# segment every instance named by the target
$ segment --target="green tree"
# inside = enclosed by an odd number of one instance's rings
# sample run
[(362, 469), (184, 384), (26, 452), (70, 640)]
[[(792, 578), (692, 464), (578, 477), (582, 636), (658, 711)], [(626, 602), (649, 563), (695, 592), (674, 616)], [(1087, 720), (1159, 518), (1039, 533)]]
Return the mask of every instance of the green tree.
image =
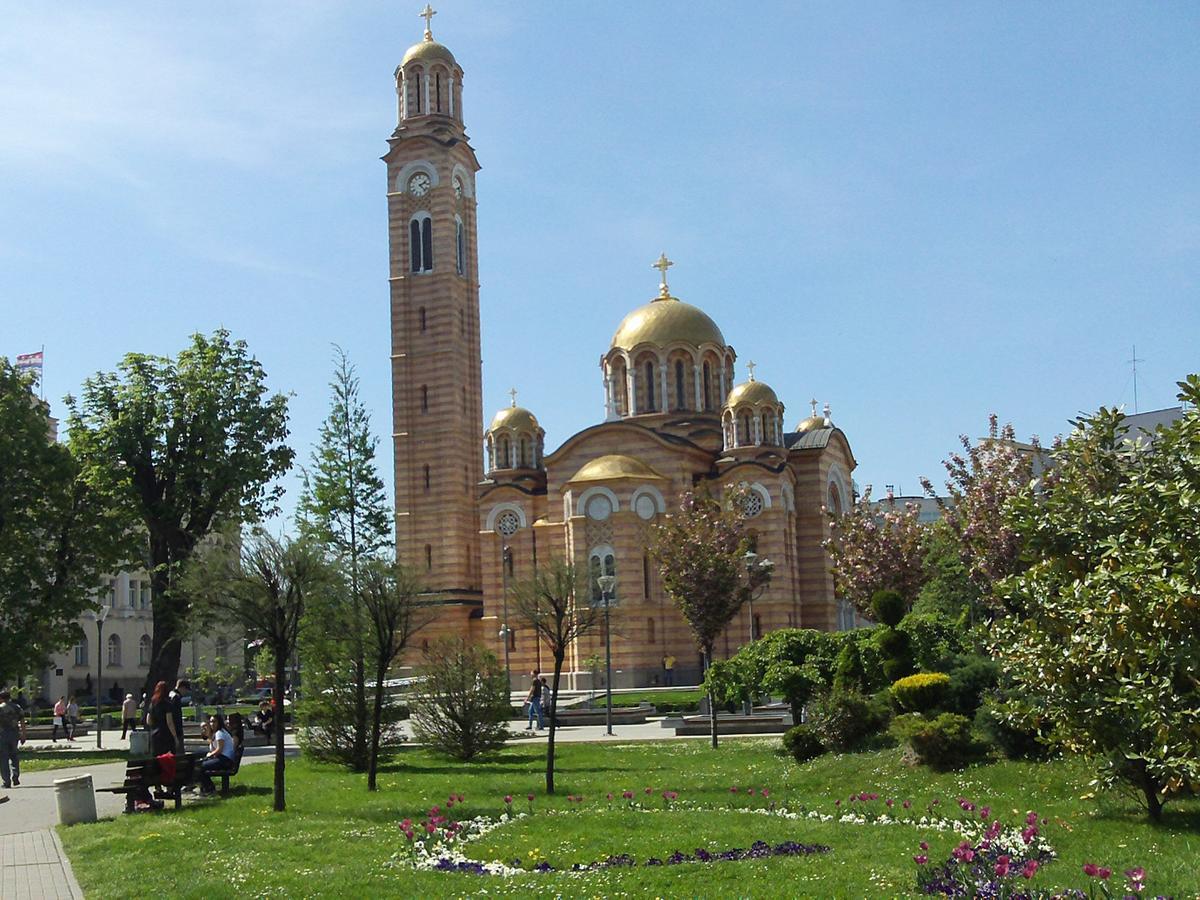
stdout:
[(177, 593), (189, 597), (200, 622), (231, 622), (243, 628), (248, 638), (262, 640), (274, 660), (274, 691), (278, 726), (275, 730), (274, 810), (285, 811), (284, 697), (286, 681), (286, 661), (292, 658), (303, 613), (309, 598), (332, 585), (332, 576), (320, 548), (304, 540), (277, 539), (258, 529), (241, 541), (235, 533), (213, 536), (192, 558), (177, 585)]
[(421, 678), (413, 688), (412, 728), (415, 737), (424, 744), (453, 758), (468, 761), (481, 754), (503, 747), (508, 738), (509, 692), (505, 671), (495, 655), (481, 646), (466, 643), (461, 637), (446, 637), (433, 642), (426, 652)]
[[(330, 385), (332, 394), (329, 414), (321, 427), (319, 444), (313, 452), (310, 469), (305, 470), (297, 517), (300, 534), (315, 540), (344, 562), (348, 573), (350, 607), (339, 614), (343, 627), (335, 634), (320, 628), (321, 639), (305, 643), (306, 666), (313, 674), (330, 673), (335, 680), (350, 676), (352, 727), (337, 726), (328, 735), (344, 734), (351, 744), (345, 748), (330, 748), (355, 771), (369, 768), (371, 730), (367, 699), (367, 645), (371, 640), (363, 606), (361, 575), (363, 564), (391, 545), (391, 514), (375, 459), (378, 440), (372, 435), (370, 417), (360, 399), (359, 380), (344, 351), (335, 345), (334, 375)], [(343, 685), (323, 678), (311, 686), (318, 692), (344, 693)], [(322, 710), (326, 718), (340, 703)], [(349, 661), (348, 670), (336, 663), (344, 658)]]
[(174, 681), (178, 672), (181, 646), (189, 616), (188, 598), (172, 589), (184, 566), (200, 542), (225, 523), (255, 522), (274, 509), (283, 488), (271, 484), (290, 467), (294, 453), (283, 443), (287, 435), (287, 398), (281, 394), (268, 395), (264, 370), (242, 341), (233, 341), (225, 329), (207, 337), (197, 334), (176, 359), (128, 353), (114, 373), (98, 373), (84, 382), (79, 400), (69, 397), (71, 441), (83, 465), (85, 481), (106, 495), (124, 512), (128, 534), (139, 543), (151, 581), (153, 605), (152, 656), (146, 682), (148, 692), (158, 680)]
[(51, 437), (47, 406), (31, 393), (31, 381), (0, 356), (0, 684), (41, 667), (50, 653), (69, 645), (81, 634), (74, 620), (95, 603), (93, 595), (104, 573), (118, 562), (120, 525), (105, 497), (84, 477), (74, 453)]
[(537, 637), (550, 651), (554, 661), (550, 706), (548, 712), (549, 727), (546, 760), (546, 788), (548, 794), (554, 794), (556, 711), (563, 666), (570, 647), (582, 637), (599, 629), (603, 619), (603, 608), (579, 600), (591, 596), (590, 576), (586, 571), (556, 557), (537, 568), (531, 578), (510, 585), (512, 605), (517, 616), (532, 627)]
[[(744, 558), (752, 546), (743, 512), (746, 489), (730, 485), (722, 502), (705, 489), (683, 494), (678, 512), (667, 516), (654, 530), (651, 553), (658, 563), (665, 591), (679, 609), (691, 629), (703, 659), (706, 672), (711, 665), (714, 643), (748, 598), (770, 580), (770, 570), (765, 567), (756, 567), (752, 576), (747, 579)], [(718, 745), (716, 699), (707, 680), (710, 711), (711, 742), (715, 749)]]
[(1101, 782), (1131, 786), (1155, 820), (1169, 798), (1200, 787), (1200, 603), (1200, 411), (1200, 375), (1180, 383), (1180, 399), (1191, 405), (1176, 423), (1156, 431), (1152, 444), (1132, 445), (1122, 413), (1104, 408), (1078, 422), (1072, 434), (1052, 452), (1053, 461), (1039, 490), (1029, 487), (1008, 505), (1008, 522), (1026, 541), (1025, 571), (999, 583), (996, 594), (1007, 613), (993, 622), (992, 652), (1024, 694), (1024, 709), (1014, 709), (1013, 722), (1035, 713), (1047, 737), (1074, 751), (1090, 753), (1103, 761)]
[(410, 571), (398, 563), (375, 560), (365, 566), (360, 574), (361, 598), (370, 636), (369, 657), (374, 669), (375, 689), (370, 730), (368, 776), (368, 790), (375, 790), (385, 702), (385, 679), (392, 664), (406, 649), (412, 636), (432, 619), (428, 600), (424, 598), (422, 586)]

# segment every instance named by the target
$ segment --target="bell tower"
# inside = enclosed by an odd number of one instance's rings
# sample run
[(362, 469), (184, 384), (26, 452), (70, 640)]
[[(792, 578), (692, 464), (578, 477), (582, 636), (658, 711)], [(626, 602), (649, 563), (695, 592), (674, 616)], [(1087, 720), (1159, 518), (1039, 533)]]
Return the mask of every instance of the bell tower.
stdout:
[(383, 158), (387, 171), (393, 434), (397, 557), (449, 603), (479, 604), (481, 584), (475, 490), (483, 476), (481, 366), (476, 233), (475, 174), (480, 168), (463, 126), (462, 70), (448, 48), (433, 39), (430, 23), (436, 12), (426, 5), (424, 39), (408, 49), (395, 72), (398, 122)]

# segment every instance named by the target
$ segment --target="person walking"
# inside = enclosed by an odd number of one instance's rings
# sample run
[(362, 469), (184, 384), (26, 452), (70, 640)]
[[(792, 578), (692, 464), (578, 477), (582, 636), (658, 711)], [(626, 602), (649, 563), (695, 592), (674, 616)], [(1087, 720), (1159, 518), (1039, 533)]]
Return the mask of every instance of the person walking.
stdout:
[(68, 733), (65, 720), (67, 707), (65, 696), (60, 695), (53, 709), (52, 742), (57, 743), (58, 728), (62, 727), (65, 739)]
[(532, 730), (535, 717), (537, 721), (537, 729), (541, 730), (544, 726), (542, 707), (542, 686), (537, 669), (530, 672), (531, 684), (526, 700), (528, 707), (528, 723), (525, 730)]
[(20, 785), (19, 746), (26, 742), (26, 727), (24, 709), (12, 702), (10, 691), (0, 691), (0, 779), (5, 789)]
[(80, 710), (74, 695), (71, 695), (66, 707), (65, 726), (68, 741), (73, 742), (75, 741), (76, 728), (79, 721)]
[(127, 732), (129, 732), (137, 730), (137, 705), (132, 693), (127, 693), (122, 705), (122, 741), (126, 738)]

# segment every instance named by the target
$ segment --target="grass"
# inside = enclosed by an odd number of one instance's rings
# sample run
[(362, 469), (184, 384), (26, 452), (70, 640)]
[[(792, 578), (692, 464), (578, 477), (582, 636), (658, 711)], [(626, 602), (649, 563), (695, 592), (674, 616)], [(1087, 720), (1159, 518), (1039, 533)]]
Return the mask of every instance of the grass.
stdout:
[(23, 773), (51, 770), (118, 761), (125, 761), (128, 757), (127, 751), (114, 749), (106, 750), (77, 750), (73, 749), (55, 750), (22, 750), (20, 757), (21, 769)]
[[(733, 811), (776, 803), (834, 813), (834, 800), (862, 790), (914, 802), (914, 812), (939, 797), (944, 815), (962, 815), (953, 800), (966, 795), (1011, 823), (1033, 808), (1051, 819), (1044, 832), (1060, 859), (1044, 867), (1032, 884), (1041, 888), (1087, 887), (1080, 866), (1093, 861), (1120, 871), (1144, 864), (1150, 893), (1190, 897), (1200, 893), (1200, 800), (1170, 805), (1163, 825), (1152, 826), (1134, 805), (1114, 796), (1091, 797), (1091, 769), (1080, 759), (1042, 763), (1003, 762), (943, 775), (905, 767), (897, 750), (826, 756), (801, 766), (778, 753), (778, 739), (728, 739), (716, 753), (702, 741), (616, 745), (561, 744), (557, 795), (548, 799), (541, 790), (543, 757), (536, 749), (515, 746), (488, 760), (460, 765), (415, 749), (406, 750), (382, 771), (379, 793), (367, 794), (364, 778), (301, 760), (288, 763), (288, 812), (271, 813), (270, 765), (247, 765), (236, 778), (236, 795), (224, 801), (186, 806), (184, 810), (59, 829), (85, 894), (98, 897), (179, 896), (375, 897), (466, 894), (633, 896), (889, 897), (912, 895), (916, 844), (928, 839), (934, 861), (946, 858), (957, 836), (916, 826), (797, 821)], [(396, 825), (403, 817), (419, 818), (453, 792), (466, 795), (462, 817), (500, 814), (503, 794), (514, 794), (516, 811), (525, 811), (528, 792), (535, 792), (534, 812), (464, 847), (470, 858), (569, 867), (626, 851), (639, 860), (702, 847), (715, 851), (748, 846), (756, 840), (818, 842), (833, 848), (827, 855), (504, 878), (414, 871), (405, 862), (405, 842)], [(630, 811), (619, 798), (627, 788), (653, 811)], [(769, 788), (770, 800), (729, 792), (731, 786)], [(663, 811), (663, 789), (678, 791), (680, 799)], [(567, 794), (584, 795), (583, 803), (568, 802)]]
[[(684, 708), (697, 709), (704, 692), (697, 690), (664, 690), (644, 693), (632, 692), (613, 693), (613, 706), (635, 706), (641, 703), (649, 703), (660, 708), (682, 709)], [(603, 708), (605, 704), (605, 697), (602, 690), (592, 702), (592, 706)]]

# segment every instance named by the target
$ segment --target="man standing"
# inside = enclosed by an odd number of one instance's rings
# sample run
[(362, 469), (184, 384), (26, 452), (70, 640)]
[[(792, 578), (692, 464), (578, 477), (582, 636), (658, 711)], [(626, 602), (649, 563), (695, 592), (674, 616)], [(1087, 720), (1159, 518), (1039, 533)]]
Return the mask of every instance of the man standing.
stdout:
[(122, 741), (126, 738), (127, 731), (137, 731), (137, 705), (132, 693), (127, 693), (122, 705)]
[(26, 742), (26, 726), (24, 712), (21, 707), (12, 702), (9, 690), (0, 691), (0, 779), (5, 789), (20, 785), (18, 746)]
[(531, 673), (531, 686), (526, 698), (528, 706), (528, 722), (526, 730), (532, 730), (535, 717), (537, 722), (537, 729), (541, 730), (544, 726), (542, 707), (542, 687), (538, 671), (534, 669)]
[(171, 715), (174, 720), (177, 743), (176, 752), (181, 755), (185, 753), (183, 725), (183, 716), (184, 696), (190, 694), (190, 682), (185, 678), (179, 678), (175, 688), (169, 695), (169, 704)]
[(665, 686), (673, 686), (674, 682), (674, 677), (673, 670), (675, 665), (676, 659), (673, 655), (668, 654), (663, 657), (664, 679)]

